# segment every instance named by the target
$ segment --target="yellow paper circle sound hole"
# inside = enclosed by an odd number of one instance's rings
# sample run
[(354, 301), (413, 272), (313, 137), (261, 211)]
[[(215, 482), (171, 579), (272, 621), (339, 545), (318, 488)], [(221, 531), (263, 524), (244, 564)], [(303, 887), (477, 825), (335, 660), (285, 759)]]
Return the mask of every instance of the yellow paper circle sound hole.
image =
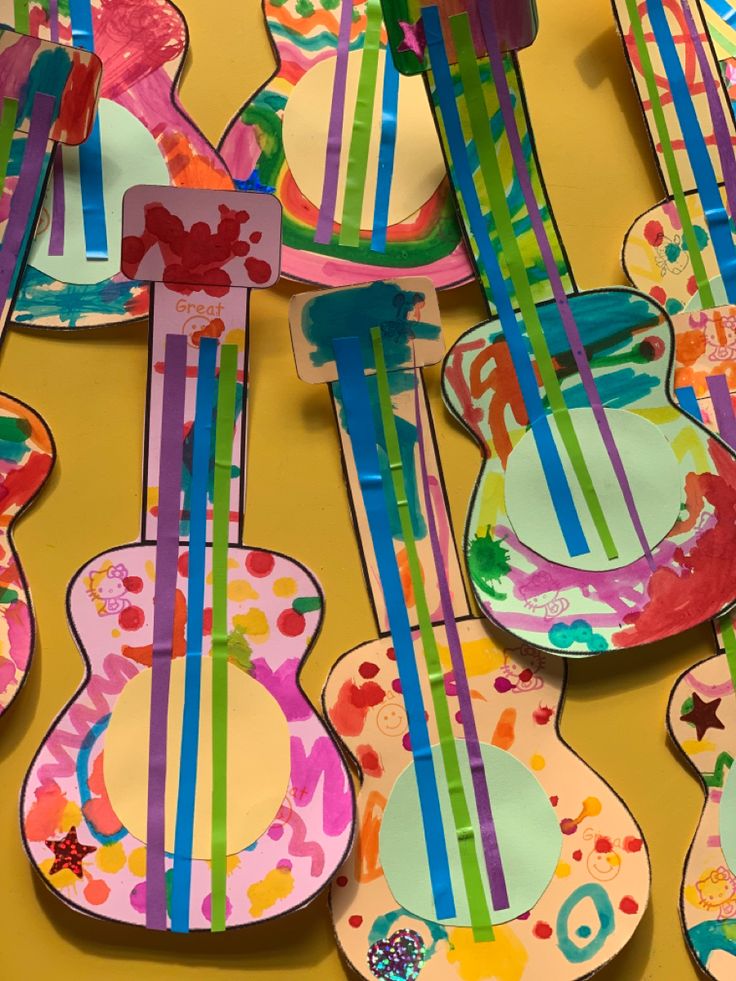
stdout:
[[(290, 739), (287, 721), (278, 703), (264, 687), (239, 668), (228, 664), (227, 853), (236, 854), (256, 841), (272, 823), (287, 792), (290, 776)], [(146, 843), (150, 697), (151, 693), (151, 670), (140, 673), (128, 683), (117, 700), (105, 737), (103, 761), (104, 778), (112, 807), (124, 827), (141, 842)], [(210, 859), (212, 776), (211, 747), (211, 658), (203, 658), (198, 759), (192, 858)], [(172, 662), (168, 729), (165, 850), (173, 854), (180, 756), (185, 670), (184, 658)]]
[[(505, 498), (507, 514), (514, 531), (522, 543), (552, 562), (579, 569), (600, 570), (620, 568), (642, 558), (643, 551), (591, 409), (570, 409), (570, 415), (618, 553), (616, 559), (607, 558), (554, 420), (550, 417), (552, 431), (590, 550), (587, 554), (570, 557), (557, 520), (533, 435), (528, 431), (514, 448), (509, 458), (505, 475)], [(653, 549), (670, 532), (679, 515), (683, 483), (678, 462), (668, 441), (657, 427), (644, 418), (626, 410), (605, 410), (625, 469), (648, 544)]]
[[(437, 135), (421, 77), (400, 77), (397, 122), (396, 149), (389, 206), (388, 225), (397, 224), (414, 214), (431, 198), (445, 175), (445, 167)], [(318, 209), (322, 196), (329, 118), (336, 62), (333, 57), (318, 62), (302, 77), (289, 97), (284, 111), (282, 137), (287, 162), (299, 190)], [(370, 146), (367, 165), (361, 222), (361, 229), (372, 229), (381, 131), (381, 110), (385, 52), (380, 51)], [(351, 52), (349, 56), (337, 199), (336, 221), (340, 224), (362, 52)]]

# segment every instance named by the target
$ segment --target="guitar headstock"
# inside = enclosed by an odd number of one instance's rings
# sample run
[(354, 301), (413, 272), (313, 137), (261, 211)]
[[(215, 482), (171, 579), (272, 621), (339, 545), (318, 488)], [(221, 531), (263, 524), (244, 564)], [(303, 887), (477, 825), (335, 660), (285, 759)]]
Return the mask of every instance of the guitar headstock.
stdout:
[[(475, 0), (381, 0), (390, 49), (397, 69), (403, 75), (415, 75), (424, 72), (428, 66), (426, 54), (426, 36), (421, 11), (426, 7), (438, 7), (448, 58), (451, 64), (456, 62), (454, 43), (449, 26), (449, 17), (466, 12), (470, 18), (477, 57), (482, 58), (487, 52), (479, 17), (477, 4)], [(517, 51), (530, 46), (536, 38), (538, 27), (536, 0), (476, 0), (487, 6), (493, 15), (502, 51)]]
[(370, 330), (381, 326), (389, 370), (412, 369), (438, 363), (445, 353), (440, 324), (440, 313), (436, 293), (431, 281), (425, 277), (406, 277), (397, 279), (295, 295), (289, 305), (289, 321), (298, 376), (309, 384), (337, 381), (337, 370), (332, 344), (337, 337), (359, 337), (365, 364), (371, 374), (375, 371)]
[(280, 271), (281, 205), (271, 194), (162, 186), (141, 185), (128, 189), (123, 200), (123, 237), (121, 271), (130, 279), (161, 283), (178, 292), (202, 291), (212, 296), (222, 296), (232, 288), (267, 288), (278, 280)]
[(94, 53), (17, 33), (8, 29), (0, 29), (0, 100), (12, 99), (18, 102), (16, 129), (28, 133), (34, 98), (39, 93), (56, 98), (56, 107), (49, 139), (68, 145), (79, 145), (86, 140), (92, 130), (102, 73), (102, 63)]

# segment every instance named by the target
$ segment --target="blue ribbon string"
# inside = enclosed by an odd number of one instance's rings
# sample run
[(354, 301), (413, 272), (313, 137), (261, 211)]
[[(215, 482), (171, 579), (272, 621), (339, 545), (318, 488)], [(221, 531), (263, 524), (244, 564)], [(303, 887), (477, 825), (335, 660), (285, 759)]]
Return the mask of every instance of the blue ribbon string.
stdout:
[(586, 554), (590, 551), (577, 511), (569, 484), (542, 401), (527, 347), (514, 312), (498, 259), (488, 234), (470, 169), (462, 127), (454, 97), (454, 87), (442, 35), (438, 10), (433, 7), (423, 7), (422, 14), (432, 71), (435, 77), (437, 97), (445, 129), (457, 189), (465, 208), (471, 232), (476, 242), (480, 261), (489, 281), (502, 330), (506, 339), (548, 487), (560, 528), (571, 556)]
[(357, 337), (334, 338), (333, 345), (337, 366), (340, 398), (344, 409), (348, 432), (377, 563), (406, 711), (426, 847), (430, 878), (437, 919), (453, 918), (456, 913), (437, 784), (409, 617), (391, 533), (390, 520), (381, 475), (372, 405), (365, 375), (360, 343)]
[(723, 203), (716, 175), (693, 103), (689, 88), (669, 25), (662, 0), (647, 0), (649, 19), (660, 54), (664, 70), (669, 83), (674, 106), (697, 188), (702, 204), (728, 301), (732, 303), (736, 302), (736, 253), (729, 218)]
[[(89, 139), (78, 147), (79, 156), (80, 178), (86, 258), (90, 260), (105, 260), (109, 258), (105, 208), (101, 135), (99, 115), (96, 115)], [(94, 53), (94, 35), (91, 4), (90, 0), (69, 0), (73, 46)]]
[(386, 251), (388, 217), (396, 144), (399, 83), (399, 74), (394, 64), (391, 52), (388, 48), (385, 54), (385, 64), (383, 84), (381, 137), (379, 150), (377, 178), (371, 246), (373, 251), (382, 253)]
[(711, 8), (727, 25), (736, 30), (736, 9), (726, 0), (705, 0), (707, 6)]
[(176, 817), (171, 906), (171, 931), (181, 933), (188, 932), (192, 863), (192, 849), (195, 811), (200, 708), (207, 518), (207, 500), (218, 343), (214, 338), (202, 338), (200, 342), (193, 438), (193, 451), (190, 502), (190, 530), (189, 543), (185, 681), (179, 780)]

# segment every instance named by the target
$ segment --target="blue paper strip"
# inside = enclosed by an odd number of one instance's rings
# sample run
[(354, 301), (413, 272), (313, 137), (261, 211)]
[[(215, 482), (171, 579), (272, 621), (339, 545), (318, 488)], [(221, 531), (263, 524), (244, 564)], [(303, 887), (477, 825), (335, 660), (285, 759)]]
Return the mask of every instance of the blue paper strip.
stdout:
[(188, 570), (185, 684), (178, 794), (177, 801), (171, 906), (171, 931), (182, 933), (188, 932), (192, 862), (191, 856), (193, 839), (199, 733), (207, 520), (207, 495), (209, 479), (218, 342), (213, 338), (202, 338), (200, 342), (193, 439)]
[(692, 386), (681, 387), (675, 388), (675, 395), (680, 406), (684, 411), (700, 422), (703, 422), (701, 411), (695, 392)]
[(728, 300), (732, 303), (736, 302), (736, 253), (728, 215), (722, 200), (718, 182), (692, 100), (689, 88), (668, 22), (662, 0), (649, 0), (647, 4), (650, 22), (669, 84), (674, 106), (682, 133), (686, 150), (702, 205)]
[(423, 824), (430, 878), (437, 917), (442, 919), (455, 917), (455, 907), (437, 785), (421, 688), (414, 650), (411, 627), (393, 543), (377, 448), (377, 435), (358, 337), (334, 338), (333, 345), (338, 371), (339, 394), (345, 413), (348, 431), (378, 568), (405, 706)]
[[(86, 259), (91, 260), (107, 260), (109, 256), (105, 208), (101, 136), (99, 116), (96, 117), (88, 140), (79, 146), (80, 181), (82, 202)], [(94, 52), (94, 35), (91, 4), (90, 0), (69, 0), (73, 46)]]
[(396, 144), (399, 80), (399, 74), (394, 64), (391, 52), (388, 48), (385, 54), (385, 64), (383, 84), (382, 115), (382, 125), (379, 152), (371, 247), (373, 251), (383, 253), (386, 249), (388, 217)]
[(445, 50), (437, 7), (423, 7), (422, 15), (432, 71), (435, 77), (437, 97), (445, 129), (457, 189), (465, 208), (470, 228), (492, 291), (500, 323), (507, 342), (556, 515), (570, 556), (588, 554), (589, 549), (560, 456), (551, 431), (527, 348), (513, 309), (505, 281), (482, 214), (467, 156), (465, 141), (454, 95), (454, 87)]
[(711, 8), (726, 24), (736, 30), (736, 9), (726, 0), (705, 0), (707, 6)]

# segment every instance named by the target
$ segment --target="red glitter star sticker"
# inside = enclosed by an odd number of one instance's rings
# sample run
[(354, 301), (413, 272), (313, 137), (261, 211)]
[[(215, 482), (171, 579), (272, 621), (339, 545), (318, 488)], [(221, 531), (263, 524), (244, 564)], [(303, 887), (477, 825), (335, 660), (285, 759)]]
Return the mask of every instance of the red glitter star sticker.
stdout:
[(698, 741), (702, 740), (707, 731), (711, 728), (724, 730), (725, 726), (718, 717), (716, 713), (721, 702), (720, 698), (707, 702), (699, 697), (698, 693), (692, 692), (693, 706), (691, 710), (680, 717), (681, 721), (690, 722), (695, 726)]
[(48, 840), (44, 843), (55, 854), (55, 859), (49, 874), (52, 875), (66, 869), (70, 870), (74, 875), (81, 879), (83, 877), (82, 862), (87, 855), (96, 851), (97, 847), (81, 844), (77, 838), (76, 827), (72, 826), (64, 838), (58, 841)]

